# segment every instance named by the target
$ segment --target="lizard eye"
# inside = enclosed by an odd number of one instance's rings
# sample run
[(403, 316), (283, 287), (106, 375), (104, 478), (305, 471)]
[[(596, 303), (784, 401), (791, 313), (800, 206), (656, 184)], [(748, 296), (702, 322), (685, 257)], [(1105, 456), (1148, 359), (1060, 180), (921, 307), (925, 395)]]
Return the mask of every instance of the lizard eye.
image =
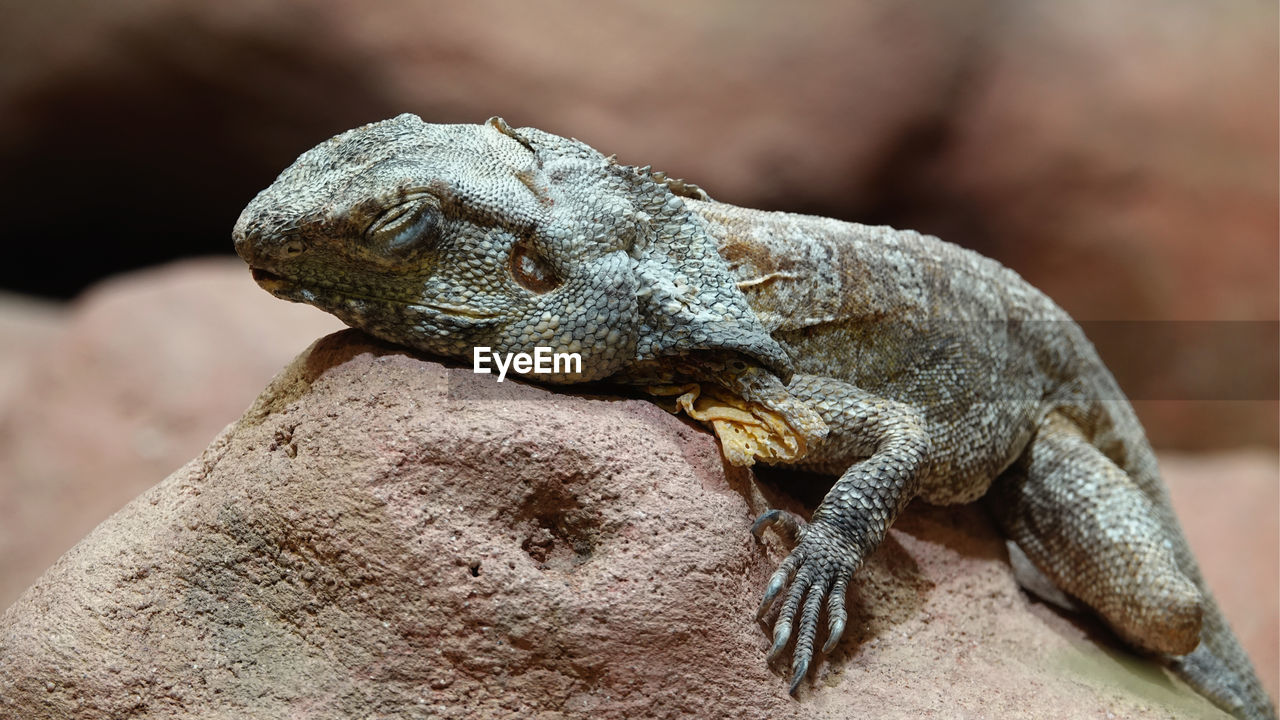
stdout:
[(367, 229), (366, 236), (374, 247), (395, 254), (404, 254), (433, 240), (438, 234), (440, 217), (438, 200), (433, 195), (420, 194), (410, 197), (383, 212)]
[(528, 239), (520, 239), (515, 245), (511, 254), (510, 269), (513, 277), (519, 285), (532, 292), (541, 294), (551, 291), (563, 282), (554, 272), (551, 267)]

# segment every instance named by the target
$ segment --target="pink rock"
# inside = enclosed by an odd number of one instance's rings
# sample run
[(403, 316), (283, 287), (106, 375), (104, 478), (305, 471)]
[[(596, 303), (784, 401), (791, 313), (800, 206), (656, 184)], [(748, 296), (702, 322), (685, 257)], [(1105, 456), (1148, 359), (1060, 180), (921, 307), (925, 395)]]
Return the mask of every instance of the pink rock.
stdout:
[(18, 393), (26, 381), (32, 362), (62, 330), (66, 319), (65, 308), (59, 303), (0, 292), (0, 408), (6, 407), (14, 394)]
[(315, 337), (343, 326), (339, 321), (312, 308), (279, 302), (255, 286), (239, 260), (221, 258), (184, 262), (119, 277), (90, 290), (54, 322), (37, 322), (50, 312), (26, 310), (5, 327), (44, 328), (23, 334), (24, 351), (9, 354), (0, 396), (0, 607), (6, 606), (50, 564), (102, 520), (201, 450), (232, 419), (239, 415), (272, 376)]

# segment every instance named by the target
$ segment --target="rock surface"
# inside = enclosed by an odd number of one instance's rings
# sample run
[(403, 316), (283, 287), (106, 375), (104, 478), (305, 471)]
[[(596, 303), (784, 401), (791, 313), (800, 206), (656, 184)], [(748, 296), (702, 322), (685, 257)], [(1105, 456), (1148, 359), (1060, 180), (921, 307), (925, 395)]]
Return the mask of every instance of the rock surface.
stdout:
[(1002, 543), (978, 508), (910, 508), (863, 570), (850, 595), (849, 635), (793, 700), (763, 662), (767, 639), (752, 617), (759, 592), (782, 549), (754, 545), (746, 531), (752, 516), (767, 504), (795, 505), (746, 471), (725, 468), (713, 436), (642, 401), (561, 393), (430, 363), (348, 331), (322, 339), (275, 379), (250, 410), (198, 457), (94, 530), (0, 616), (0, 716), (25, 718), (456, 717), (506, 718), (761, 717), (781, 718), (1060, 717), (1132, 718), (1220, 716), (1206, 702), (1159, 670), (1109, 646), (1107, 634), (1027, 600), (1010, 576)]

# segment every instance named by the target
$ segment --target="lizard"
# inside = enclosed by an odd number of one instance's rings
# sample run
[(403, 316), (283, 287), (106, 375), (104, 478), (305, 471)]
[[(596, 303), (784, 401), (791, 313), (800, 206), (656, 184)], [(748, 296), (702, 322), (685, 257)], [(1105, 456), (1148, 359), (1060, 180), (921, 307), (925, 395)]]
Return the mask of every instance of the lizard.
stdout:
[(235, 248), (259, 285), (281, 299), (312, 304), (377, 338), (433, 355), (465, 360), (480, 345), (511, 354), (544, 348), (581, 355), (581, 365), (531, 378), (552, 385), (604, 380), (638, 388), (712, 427), (729, 463), (795, 466), (838, 478), (809, 519), (773, 509), (754, 522), (753, 534), (775, 523), (794, 543), (766, 586), (756, 617), (772, 627), (771, 662), (790, 650), (792, 695), (812, 668), (821, 617), (826, 617), (824, 654), (838, 643), (847, 622), (844, 591), (909, 500), (961, 504), (986, 496), (997, 525), (1045, 579), (1099, 616), (1125, 643), (1163, 663), (1211, 701), (1241, 719), (1276, 718), (1275, 710), (1210, 593), (1174, 515), (1151, 448), (1135, 412), (1079, 326), (1047, 296), (994, 260), (932, 236), (805, 215), (747, 209), (714, 201), (701, 187), (606, 156), (582, 142), (493, 118), (482, 124), (435, 124), (406, 114), (346, 131), (305, 152), (247, 205), (232, 230)]

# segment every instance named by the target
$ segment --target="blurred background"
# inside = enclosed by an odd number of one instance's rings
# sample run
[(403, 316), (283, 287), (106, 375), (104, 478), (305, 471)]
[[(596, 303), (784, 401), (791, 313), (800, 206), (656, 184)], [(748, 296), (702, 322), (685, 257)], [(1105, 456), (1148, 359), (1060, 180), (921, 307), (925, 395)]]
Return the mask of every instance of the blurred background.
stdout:
[(0, 608), (97, 522), (199, 452), (223, 424), (233, 421), (279, 367), (336, 322), (316, 311), (275, 301), (254, 286), (231, 249), (230, 230), (242, 207), (299, 153), (341, 130), (409, 110), (432, 122), (480, 122), (492, 115), (582, 140), (607, 154), (696, 182), (720, 201), (917, 229), (975, 249), (1012, 267), (1080, 319), (1134, 402), (1164, 460), (1179, 502), (1195, 510), (1206, 553), (1222, 552), (1220, 585), (1263, 604), (1237, 611), (1269, 658), (1275, 694), (1277, 468), (1280, 289), (1277, 6), (1261, 2), (970, 0), (616, 2), (283, 2), (279, 0), (0, 2), (0, 199), (7, 259), (0, 263)]

